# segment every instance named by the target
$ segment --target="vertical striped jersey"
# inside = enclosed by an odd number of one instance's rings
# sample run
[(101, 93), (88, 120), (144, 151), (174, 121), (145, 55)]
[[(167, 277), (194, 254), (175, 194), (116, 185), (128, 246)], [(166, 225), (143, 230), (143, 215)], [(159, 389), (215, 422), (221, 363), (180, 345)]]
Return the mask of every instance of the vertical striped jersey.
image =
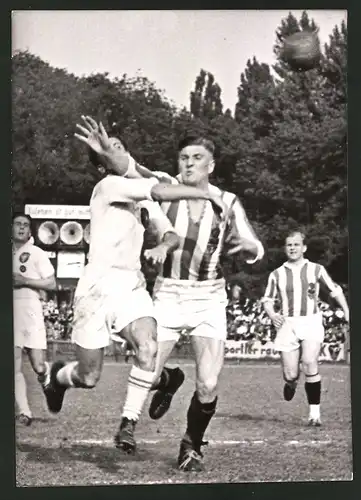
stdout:
[[(210, 185), (209, 190), (222, 197), (228, 208), (228, 215), (224, 222), (220, 222), (219, 217), (215, 214), (211, 202), (205, 201), (203, 214), (199, 221), (194, 222), (189, 213), (187, 200), (161, 203), (161, 207), (180, 238), (181, 243), (177, 250), (168, 256), (161, 271), (160, 276), (173, 279), (200, 281), (223, 278), (223, 274), (220, 262), (221, 258), (224, 254), (234, 253), (242, 249), (242, 240), (254, 242), (258, 249), (258, 254), (252, 263), (263, 257), (264, 250), (262, 245), (255, 234), (248, 220), (242, 205), (236, 196), (229, 192), (221, 190), (215, 186)], [(179, 183), (179, 178), (173, 179), (173, 183)]]
[(272, 272), (269, 277), (263, 301), (273, 301), (279, 299), (281, 306), (281, 314), (288, 317), (312, 315), (319, 312), (318, 301), (319, 290), (321, 286), (327, 289), (333, 297), (338, 295), (341, 291), (341, 287), (334, 282), (322, 265), (304, 259), (300, 265), (293, 265), (287, 262)]

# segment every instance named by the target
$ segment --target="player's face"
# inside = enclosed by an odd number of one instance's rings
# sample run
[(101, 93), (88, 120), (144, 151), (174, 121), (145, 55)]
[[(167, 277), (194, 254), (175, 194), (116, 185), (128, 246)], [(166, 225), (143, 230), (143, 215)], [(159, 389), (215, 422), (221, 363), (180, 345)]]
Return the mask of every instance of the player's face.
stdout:
[(119, 139), (115, 137), (109, 137), (109, 140), (111, 147), (125, 151), (125, 149), (123, 145)]
[[(122, 143), (118, 138), (114, 137), (109, 137), (109, 142), (111, 147), (118, 150), (125, 152), (125, 149)], [(102, 177), (106, 175), (108, 173), (106, 167), (102, 166), (104, 165), (99, 165), (97, 168), (98, 172), (101, 176)]]
[(30, 223), (27, 217), (21, 216), (19, 216), (14, 219), (12, 227), (12, 233), (13, 241), (20, 243), (25, 243), (30, 239), (31, 235), (31, 230)]
[(307, 249), (303, 242), (301, 235), (297, 234), (286, 238), (285, 249), (286, 255), (289, 261), (296, 262), (302, 259)]
[(197, 186), (205, 182), (208, 182), (209, 176), (212, 172), (214, 168), (214, 161), (212, 153), (203, 146), (201, 145), (188, 145), (179, 152), (178, 163), (179, 172), (182, 178), (183, 183), (188, 185)]

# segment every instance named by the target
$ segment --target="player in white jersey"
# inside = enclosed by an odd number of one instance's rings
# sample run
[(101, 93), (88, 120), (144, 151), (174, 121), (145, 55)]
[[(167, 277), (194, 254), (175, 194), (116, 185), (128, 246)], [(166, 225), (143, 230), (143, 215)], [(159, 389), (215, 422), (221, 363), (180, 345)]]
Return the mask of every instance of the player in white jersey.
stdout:
[(179, 175), (170, 182), (180, 185), (194, 186), (206, 189), (222, 198), (227, 208), (226, 220), (220, 223), (208, 202), (200, 201), (161, 202), (161, 207), (180, 236), (181, 242), (178, 248), (168, 256), (154, 286), (153, 295), (158, 331), (157, 380), (152, 389), (156, 389), (148, 412), (153, 419), (161, 418), (169, 408), (174, 395), (184, 381), (184, 373), (178, 368), (164, 367), (182, 331), (187, 331), (191, 337), (196, 359), (196, 386), (187, 414), (187, 428), (180, 445), (178, 464), (181, 470), (199, 470), (203, 469), (201, 448), (204, 434), (216, 410), (219, 376), (223, 365), (225, 340), (227, 336), (227, 322), (226, 315), (227, 297), (221, 263), (222, 255), (242, 252), (250, 264), (262, 258), (264, 251), (261, 243), (253, 231), (240, 201), (234, 194), (220, 189), (208, 182), (214, 167), (214, 143), (206, 138), (195, 136), (189, 136), (180, 142), (178, 149), (178, 161)]
[[(108, 174), (94, 186), (90, 202), (90, 238), (89, 261), (76, 289), (74, 309), (73, 340), (76, 344), (77, 361), (65, 364), (59, 361), (52, 366), (51, 375), (52, 398), (48, 398), (49, 409), (55, 413), (60, 411), (66, 389), (70, 387), (93, 388), (99, 380), (102, 368), (104, 348), (109, 345), (111, 336), (119, 332), (134, 348), (134, 364), (130, 372), (126, 397), (119, 430), (115, 437), (116, 446), (131, 453), (136, 449), (134, 430), (154, 379), (155, 361), (157, 349), (156, 330), (152, 300), (146, 289), (144, 276), (141, 271), (140, 255), (143, 243), (144, 228), (140, 219), (140, 202), (144, 200), (177, 200), (181, 198), (203, 198), (212, 201), (214, 208), (222, 212), (224, 203), (219, 198), (200, 189), (162, 184), (156, 178), (144, 179), (137, 173), (134, 162), (117, 139), (109, 139), (104, 128), (89, 117), (83, 117), (84, 126), (77, 125), (82, 134), (74, 134), (96, 152), (102, 172)], [(164, 241), (156, 248), (146, 254), (156, 260), (160, 254), (165, 256), (178, 245), (179, 241), (172, 226), (156, 203), (149, 208)]]
[(32, 243), (31, 230), (31, 217), (22, 213), (13, 214), (12, 231), (13, 261), (13, 310), (15, 373), (15, 400), (18, 411), (18, 418), (21, 423), (28, 426), (32, 423), (32, 416), (27, 397), (26, 384), (22, 369), (22, 357), (23, 349), (27, 352), (32, 367), (44, 391), (50, 379), (49, 365), (46, 361), (46, 351), (47, 345), (41, 297), (41, 292), (55, 290), (57, 286), (53, 267), (46, 253)]
[[(318, 307), (318, 298), (320, 286), (328, 290), (343, 310), (345, 319), (349, 322), (349, 309), (341, 287), (334, 283), (323, 266), (303, 258), (307, 248), (305, 241), (305, 235), (301, 232), (297, 231), (289, 234), (285, 241), (286, 262), (270, 274), (263, 301), (265, 310), (277, 329), (275, 347), (281, 354), (282, 369), (285, 382), (284, 389), (284, 399), (289, 402), (294, 396), (299, 376), (300, 358), (302, 354), (302, 367), (305, 377), (305, 389), (309, 406), (309, 426), (321, 426), (320, 409), (321, 387), (321, 379), (318, 369), (318, 358), (324, 337), (324, 330), (322, 320), (322, 314)], [(280, 311), (276, 313), (274, 305), (276, 299), (280, 300)]]

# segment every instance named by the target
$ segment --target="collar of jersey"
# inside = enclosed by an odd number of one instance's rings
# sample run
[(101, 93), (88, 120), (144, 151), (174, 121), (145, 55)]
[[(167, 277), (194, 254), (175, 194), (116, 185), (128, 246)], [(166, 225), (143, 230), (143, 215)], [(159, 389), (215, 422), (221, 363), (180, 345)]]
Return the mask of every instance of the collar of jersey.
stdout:
[(17, 253), (21, 251), (22, 252), (29, 246), (33, 245), (33, 244), (30, 238), (29, 240), (16, 250), (15, 253)]
[(296, 266), (289, 263), (290, 262), (286, 262), (283, 264), (285, 268), (286, 267), (287, 267), (291, 269), (294, 269), (299, 267), (300, 269), (305, 263), (309, 262), (309, 260), (305, 258), (304, 258), (302, 262), (302, 264)]

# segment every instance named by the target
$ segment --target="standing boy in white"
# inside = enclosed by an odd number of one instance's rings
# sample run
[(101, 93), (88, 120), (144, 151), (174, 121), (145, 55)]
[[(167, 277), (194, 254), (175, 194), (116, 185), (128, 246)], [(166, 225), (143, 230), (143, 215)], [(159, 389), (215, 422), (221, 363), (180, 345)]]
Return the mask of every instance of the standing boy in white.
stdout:
[(22, 351), (26, 350), (33, 369), (37, 376), (44, 390), (49, 380), (49, 367), (46, 361), (46, 350), (47, 346), (42, 304), (40, 295), (41, 291), (50, 291), (56, 289), (56, 281), (53, 267), (46, 253), (41, 249), (33, 244), (31, 240), (31, 217), (22, 213), (13, 214), (12, 233), (13, 255), (13, 304), (15, 367), (15, 399), (18, 410), (18, 418), (20, 422), (27, 426), (31, 424), (33, 416), (28, 403), (25, 379), (22, 370)]

